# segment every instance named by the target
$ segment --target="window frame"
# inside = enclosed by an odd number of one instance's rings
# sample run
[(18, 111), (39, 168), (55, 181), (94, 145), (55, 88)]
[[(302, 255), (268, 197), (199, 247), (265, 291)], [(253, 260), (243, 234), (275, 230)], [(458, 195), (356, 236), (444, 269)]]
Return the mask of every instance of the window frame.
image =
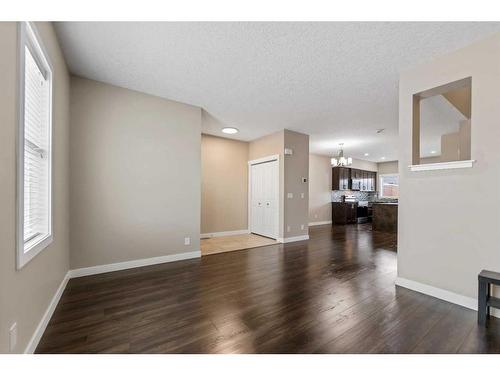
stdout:
[(394, 199), (399, 199), (399, 193), (397, 197), (393, 196), (387, 196), (383, 195), (383, 178), (386, 177), (394, 177), (394, 176), (398, 177), (398, 193), (399, 191), (399, 173), (390, 173), (386, 174), (380, 174), (379, 177), (379, 184), (380, 188), (379, 193), (379, 198)]
[[(17, 163), (17, 176), (16, 199), (17, 216), (16, 229), (16, 266), (19, 270), (49, 245), (53, 240), (53, 106), (53, 69), (48, 55), (34, 24), (30, 22), (19, 22), (18, 27), (18, 117), (17, 142), (17, 151), (16, 155)], [(24, 173), (25, 123), (24, 119), (25, 111), (25, 46), (29, 49), (37, 63), (42, 65), (46, 75), (46, 79), (49, 85), (48, 92), (49, 104), (47, 129), (48, 135), (48, 150), (47, 154), (48, 160), (48, 225), (49, 227), (48, 234), (35, 243), (29, 250), (25, 252), (24, 229)]]

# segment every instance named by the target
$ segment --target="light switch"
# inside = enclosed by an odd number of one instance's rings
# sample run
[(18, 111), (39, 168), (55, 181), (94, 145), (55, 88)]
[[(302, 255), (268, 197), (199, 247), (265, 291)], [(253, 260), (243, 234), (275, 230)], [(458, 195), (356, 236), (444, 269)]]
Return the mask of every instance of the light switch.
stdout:
[(302, 199), (305, 198), (305, 193), (301, 193), (301, 197)]
[(186, 245), (190, 245), (190, 237), (185, 237), (184, 240), (184, 244)]
[(304, 230), (305, 229), (305, 225), (303, 223), (301, 226), (301, 230)]
[(292, 197), (293, 199), (293, 193), (287, 193), (287, 198), (291, 199)]

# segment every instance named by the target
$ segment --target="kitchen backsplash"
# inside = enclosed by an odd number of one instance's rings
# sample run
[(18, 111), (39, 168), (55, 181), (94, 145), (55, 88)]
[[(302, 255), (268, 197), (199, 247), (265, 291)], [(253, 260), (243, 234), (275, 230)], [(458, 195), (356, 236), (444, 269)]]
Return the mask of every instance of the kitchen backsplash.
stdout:
[(350, 191), (344, 191), (334, 190), (336, 191), (332, 191), (332, 202), (338, 202), (342, 201), (341, 197), (344, 195), (351, 195), (355, 196), (356, 200), (359, 201), (372, 201), (377, 200), (377, 193), (375, 192)]

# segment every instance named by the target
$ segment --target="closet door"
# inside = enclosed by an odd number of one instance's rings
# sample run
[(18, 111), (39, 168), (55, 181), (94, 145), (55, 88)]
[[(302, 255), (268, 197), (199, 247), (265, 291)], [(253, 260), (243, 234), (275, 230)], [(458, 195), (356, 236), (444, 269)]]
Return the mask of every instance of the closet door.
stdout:
[(278, 238), (278, 232), (279, 211), (278, 206), (279, 176), (278, 161), (271, 161), (251, 166), (251, 179), (250, 204), (251, 214), (250, 231), (253, 233), (273, 238)]
[(251, 165), (252, 170), (251, 173), (251, 226), (250, 231), (257, 234), (263, 234), (262, 232), (264, 228), (263, 221), (263, 202), (263, 175), (263, 171), (262, 164)]
[(279, 174), (278, 165), (277, 161), (263, 163), (264, 171), (263, 185), (264, 187), (263, 195), (264, 207), (264, 224), (263, 235), (273, 238), (277, 238), (278, 234), (278, 221), (279, 219), (278, 204)]

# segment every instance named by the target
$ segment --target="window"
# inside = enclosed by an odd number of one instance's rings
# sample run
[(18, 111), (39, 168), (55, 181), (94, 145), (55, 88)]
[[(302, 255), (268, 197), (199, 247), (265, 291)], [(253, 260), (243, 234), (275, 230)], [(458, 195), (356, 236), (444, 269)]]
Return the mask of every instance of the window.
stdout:
[(52, 115), (52, 71), (46, 55), (34, 28), (30, 23), (20, 23), (20, 33), (19, 106), (18, 168), (17, 205), (18, 214), (17, 231), (17, 267), (21, 268), (52, 241), (52, 196), (51, 185), (52, 177), (51, 173), (52, 153), (51, 143)]
[(393, 198), (397, 199), (399, 196), (399, 175), (395, 174), (380, 175), (380, 198)]

